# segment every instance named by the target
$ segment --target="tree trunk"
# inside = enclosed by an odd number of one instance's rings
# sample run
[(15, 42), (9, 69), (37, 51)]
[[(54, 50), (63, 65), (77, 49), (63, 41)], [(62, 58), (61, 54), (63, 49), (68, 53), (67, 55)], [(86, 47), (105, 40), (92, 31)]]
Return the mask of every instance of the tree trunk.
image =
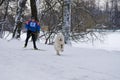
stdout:
[(16, 38), (20, 38), (21, 33), (20, 35), (21, 32), (21, 30), (22, 24), (21, 26), (22, 23), (21, 18), (22, 20), (23, 13), (25, 6), (27, 0), (19, 0), (18, 3), (18, 5), (16, 15), (14, 27), (13, 36), (11, 37)]
[(5, 4), (5, 14), (3, 18), (3, 21), (1, 25), (0, 32), (0, 38), (3, 38), (4, 32), (4, 27), (6, 20), (6, 18), (8, 14), (8, 12), (9, 0), (6, 0), (4, 6)]
[(0, 1), (0, 7), (2, 5), (5, 0), (1, 0), (3, 1)]
[(70, 32), (71, 28), (70, 30), (71, 26), (71, 0), (64, 0), (63, 14), (63, 26), (62, 30), (63, 28), (63, 33), (65, 37), (65, 43), (67, 44), (71, 44), (70, 39)]
[(111, 11), (110, 17), (110, 21), (113, 29), (118, 28), (119, 28), (119, 17), (118, 4), (118, 0), (112, 0), (111, 2), (112, 6), (111, 9), (110, 13)]
[[(31, 12), (31, 16), (35, 17), (35, 20), (38, 21), (39, 21), (37, 15), (37, 9), (36, 4), (36, 0), (30, 0)], [(36, 41), (38, 39), (39, 33), (36, 33)]]
[(36, 4), (36, 0), (30, 0), (31, 12), (31, 16), (35, 17), (36, 18), (34, 19), (38, 21), (37, 14), (37, 9)]

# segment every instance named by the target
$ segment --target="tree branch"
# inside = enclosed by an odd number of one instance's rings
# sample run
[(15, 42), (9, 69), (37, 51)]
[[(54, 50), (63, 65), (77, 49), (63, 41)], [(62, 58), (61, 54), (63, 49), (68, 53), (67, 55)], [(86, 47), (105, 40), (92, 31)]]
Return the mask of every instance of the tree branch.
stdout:
[(2, 0), (0, 3), (0, 7), (2, 5), (5, 0)]

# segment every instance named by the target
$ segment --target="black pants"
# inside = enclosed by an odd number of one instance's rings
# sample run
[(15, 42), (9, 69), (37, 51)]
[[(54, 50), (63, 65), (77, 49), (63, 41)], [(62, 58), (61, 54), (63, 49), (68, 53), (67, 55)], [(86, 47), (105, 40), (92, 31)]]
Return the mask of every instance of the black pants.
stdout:
[(32, 36), (32, 40), (33, 42), (34, 48), (38, 48), (36, 46), (36, 37), (37, 33), (35, 32), (33, 32), (29, 30), (27, 32), (27, 37), (25, 41), (25, 46), (27, 46), (29, 38)]

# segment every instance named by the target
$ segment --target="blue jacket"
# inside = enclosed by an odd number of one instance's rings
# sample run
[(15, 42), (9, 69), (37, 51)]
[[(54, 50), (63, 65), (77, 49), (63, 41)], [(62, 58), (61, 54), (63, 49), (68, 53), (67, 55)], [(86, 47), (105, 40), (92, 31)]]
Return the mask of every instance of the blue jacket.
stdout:
[(33, 32), (39, 32), (40, 30), (40, 25), (35, 21), (28, 21), (25, 26), (27, 30), (29, 30)]

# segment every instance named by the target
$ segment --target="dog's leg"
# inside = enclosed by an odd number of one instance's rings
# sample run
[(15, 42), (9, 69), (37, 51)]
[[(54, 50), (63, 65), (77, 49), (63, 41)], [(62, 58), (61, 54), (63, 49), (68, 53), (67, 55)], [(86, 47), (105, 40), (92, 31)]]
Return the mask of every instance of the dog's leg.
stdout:
[(63, 45), (61, 43), (61, 48), (63, 48)]
[(61, 56), (60, 55), (58, 49), (57, 51), (57, 55)]
[(61, 52), (65, 51), (63, 49), (63, 44), (61, 44)]

